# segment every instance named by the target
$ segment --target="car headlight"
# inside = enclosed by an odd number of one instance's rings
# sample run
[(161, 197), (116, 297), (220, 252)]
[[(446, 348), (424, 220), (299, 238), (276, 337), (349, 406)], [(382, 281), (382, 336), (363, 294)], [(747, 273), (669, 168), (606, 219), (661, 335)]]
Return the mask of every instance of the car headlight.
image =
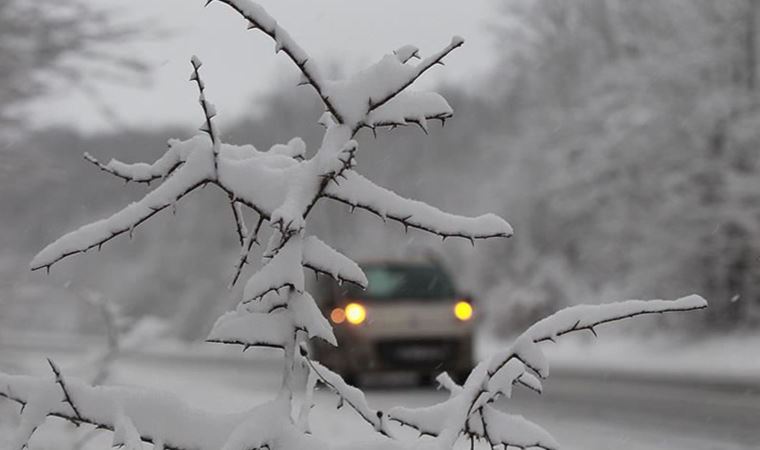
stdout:
[(349, 303), (345, 308), (345, 319), (350, 323), (354, 325), (358, 325), (364, 322), (366, 318), (366, 311), (365, 307), (358, 303)]
[(339, 307), (335, 307), (330, 313), (330, 318), (333, 323), (338, 324), (342, 324), (346, 319), (346, 314), (344, 309)]
[(468, 302), (463, 300), (456, 303), (454, 307), (454, 313), (455, 317), (461, 321), (467, 321), (471, 319), (473, 315), (473, 306)]

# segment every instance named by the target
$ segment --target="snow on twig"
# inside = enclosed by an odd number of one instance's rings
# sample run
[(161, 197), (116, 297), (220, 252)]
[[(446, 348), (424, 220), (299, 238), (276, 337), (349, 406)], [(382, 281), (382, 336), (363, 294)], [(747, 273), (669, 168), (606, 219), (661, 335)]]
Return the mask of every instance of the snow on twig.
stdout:
[(241, 206), (231, 195), (230, 198), (230, 206), (232, 211), (236, 226), (236, 232), (239, 244), (242, 248), (246, 247), (246, 240), (249, 233), (246, 225)]
[(218, 174), (218, 159), (220, 144), (219, 132), (213, 119), (217, 114), (215, 106), (207, 100), (205, 83), (202, 79), (199, 71), (202, 63), (196, 55), (190, 59), (193, 70), (189, 80), (195, 82), (199, 92), (199, 103), (202, 109), (204, 116), (204, 122), (200, 130), (208, 135), (211, 141), (214, 160), (214, 173)]
[(464, 44), (464, 39), (458, 36), (454, 36), (449, 44), (444, 48), (438, 52), (424, 59), (414, 67), (414, 70), (410, 72), (406, 78), (398, 81), (396, 85), (391, 87), (382, 95), (375, 98), (370, 97), (369, 102), (369, 113), (385, 104), (417, 80), (422, 74), (435, 65), (440, 63), (450, 52), (460, 47)]
[(442, 124), (453, 115), (453, 110), (445, 99), (439, 94), (431, 92), (401, 92), (381, 107), (369, 113), (364, 126), (374, 130), (378, 127), (390, 127), (405, 126), (411, 124), (417, 124), (427, 135), (428, 131), (428, 120), (439, 120)]
[(422, 112), (428, 112), (427, 116), (444, 119), (450, 116), (451, 110), (445, 103), (440, 101), (441, 97), (436, 94), (429, 93), (417, 95), (417, 99), (420, 103), (415, 105), (407, 100), (396, 101), (394, 106), (389, 105), (425, 72), (434, 65), (441, 63), (442, 59), (452, 51), (462, 45), (464, 41), (456, 36), (447, 47), (415, 65), (407, 64), (411, 52), (417, 53), (416, 47), (404, 46), (393, 54), (386, 55), (374, 64), (352, 76), (345, 79), (327, 82), (325, 86), (325, 90), (341, 112), (343, 117), (337, 123), (349, 125), (354, 132), (365, 126), (370, 126), (395, 123), (404, 123), (404, 118), (424, 124), (425, 116)]
[(127, 164), (115, 159), (111, 159), (109, 163), (103, 164), (93, 156), (86, 152), (83, 155), (84, 159), (97, 167), (101, 170), (129, 182), (144, 183), (149, 184), (155, 180), (166, 178), (180, 166), (183, 162), (175, 150), (170, 146), (169, 150), (153, 164), (140, 163), (132, 164)]
[(303, 259), (303, 251), (300, 239), (291, 239), (282, 247), (274, 257), (248, 280), (244, 289), (243, 298), (243, 303), (249, 303), (260, 299), (269, 292), (289, 288), (299, 293), (304, 292), (304, 274), (301, 266)]
[(358, 286), (364, 289), (368, 286), (368, 281), (362, 269), (354, 261), (335, 250), (326, 244), (315, 236), (309, 236), (305, 238), (303, 245), (303, 265), (317, 273), (321, 273), (330, 276), (339, 283), (349, 282)]
[(249, 231), (241, 247), (239, 258), (235, 266), (234, 274), (229, 286), (230, 289), (235, 286), (242, 272), (243, 268), (248, 261), (248, 258), (254, 244), (259, 244), (258, 237), (259, 232), (265, 220), (263, 216), (260, 216), (255, 227)]
[(450, 399), (427, 408), (394, 408), (388, 411), (390, 419), (435, 437), (441, 448), (451, 448), (460, 436), (465, 435), (472, 439), (487, 438), (490, 445), (505, 445), (524, 448), (537, 447), (549, 450), (557, 448), (556, 440), (535, 424), (530, 424), (521, 417), (505, 415), (492, 409), (490, 405), (500, 396), (510, 397), (512, 385), (519, 384), (538, 392), (542, 390), (540, 381), (526, 370), (532, 370), (543, 378), (549, 375), (548, 363), (538, 344), (572, 332), (592, 329), (602, 324), (647, 314), (690, 311), (704, 308), (708, 305), (703, 298), (693, 295), (671, 301), (659, 300), (632, 300), (602, 305), (580, 305), (564, 309), (536, 323), (518, 337), (513, 345), (477, 365), (461, 387), (444, 378), (439, 379), (452, 393)]
[(135, 432), (144, 443), (162, 443), (164, 450), (218, 450), (222, 448), (234, 448), (235, 431), (255, 423), (265, 424), (264, 428), (256, 428), (260, 439), (272, 441), (281, 439), (286, 430), (274, 424), (284, 424), (289, 420), (282, 412), (282, 406), (271, 402), (242, 413), (226, 414), (217, 414), (194, 409), (175, 396), (167, 393), (143, 388), (108, 386), (91, 387), (76, 380), (66, 381), (66, 387), (78, 410), (78, 415), (73, 412), (68, 404), (60, 401), (60, 387), (56, 382), (28, 376), (0, 374), (0, 396), (25, 406), (27, 416), (36, 420), (29, 420), (30, 427), (19, 431), (28, 431), (29, 437), (46, 416), (53, 416), (77, 423), (87, 423), (104, 430), (115, 432), (121, 428), (122, 439)]
[[(109, 218), (92, 223), (65, 235), (48, 246), (35, 256), (31, 264), (31, 270), (37, 270), (43, 268), (48, 268), (65, 257), (78, 253), (84, 252), (92, 248), (98, 247), (119, 235), (132, 231), (142, 223), (160, 211), (172, 205), (189, 193), (209, 181), (212, 174), (208, 169), (208, 162), (204, 157), (203, 153), (193, 153), (175, 175), (171, 177), (139, 201), (131, 204)], [(189, 145), (197, 145), (196, 141)]]
[(401, 223), (406, 228), (416, 228), (444, 237), (461, 237), (469, 240), (502, 237), (510, 237), (513, 233), (511, 226), (504, 220), (492, 214), (482, 215), (474, 218), (449, 214), (422, 202), (404, 198), (393, 192), (377, 185), (353, 171), (347, 171), (344, 179), (340, 184), (327, 186), (325, 196), (351, 206), (369, 211), (383, 219), (387, 218)]
[(376, 431), (385, 436), (391, 436), (382, 411), (372, 409), (369, 405), (363, 392), (359, 389), (346, 383), (341, 376), (319, 363), (308, 358), (304, 358), (307, 362), (310, 368), (317, 376), (320, 382), (326, 386), (340, 398), (339, 408), (344, 404), (348, 405)]
[(55, 381), (60, 387), (64, 397), (64, 402), (68, 404), (73, 412), (75, 417), (77, 421), (82, 422), (83, 419), (80, 413), (72, 399), (68, 389), (62, 375), (60, 370), (54, 362), (48, 357), (47, 361), (53, 372), (55, 376)]
[(339, 122), (343, 122), (342, 114), (325, 92), (323, 86), (325, 82), (316, 64), (305, 51), (292, 38), (288, 32), (284, 29), (260, 5), (248, 0), (215, 0), (227, 4), (247, 20), (249, 24), (249, 29), (259, 29), (273, 39), (276, 45), (276, 52), (283, 51), (299, 69), (302, 73), (306, 82), (313, 87), (328, 110)]
[[(218, 143), (209, 145), (201, 135), (184, 141), (171, 140), (169, 151), (152, 166), (135, 164), (130, 166), (112, 161), (108, 164), (109, 169), (132, 180), (147, 180), (165, 173), (168, 167), (176, 167), (175, 171), (145, 197), (107, 218), (84, 226), (61, 237), (37, 254), (31, 262), (31, 270), (48, 269), (57, 262), (69, 256), (95, 248), (100, 248), (103, 244), (124, 233), (131, 233), (141, 224), (160, 211), (175, 204), (186, 195), (199, 187), (211, 184), (218, 186), (236, 203), (235, 213), (241, 212), (240, 204), (254, 209), (265, 221), (285, 198), (289, 173), (299, 173), (299, 159), (304, 154), (305, 145), (301, 139), (293, 139), (285, 145), (275, 145), (267, 152), (260, 152), (252, 146), (237, 146)], [(241, 214), (236, 222), (240, 233), (245, 230)], [(179, 161), (175, 166), (171, 161)]]

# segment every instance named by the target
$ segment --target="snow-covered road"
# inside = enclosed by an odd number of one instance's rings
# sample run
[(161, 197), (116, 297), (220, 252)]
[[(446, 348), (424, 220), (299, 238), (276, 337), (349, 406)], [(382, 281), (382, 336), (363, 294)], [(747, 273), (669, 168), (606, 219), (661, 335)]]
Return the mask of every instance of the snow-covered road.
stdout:
[[(569, 450), (760, 450), (760, 389), (751, 386), (699, 385), (597, 376), (593, 378), (556, 371), (545, 384), (545, 393), (540, 397), (530, 392), (518, 391), (509, 404), (502, 402), (501, 406), (543, 425)], [(249, 361), (226, 358), (211, 359), (158, 356), (125, 357), (117, 364), (117, 381), (133, 383), (169, 390), (183, 396), (194, 406), (217, 411), (241, 410), (269, 397), (278, 386), (279, 368), (276, 360), (265, 355), (260, 359)], [(360, 434), (371, 434), (370, 428), (346, 409), (336, 411), (336, 399), (327, 392), (318, 394), (318, 403), (312, 421), (314, 432), (341, 441), (348, 441)], [(368, 397), (373, 407), (381, 409), (400, 404), (419, 406), (436, 402), (445, 394), (430, 388), (396, 387), (368, 388)], [(22, 359), (33, 362), (36, 355), (26, 352)]]

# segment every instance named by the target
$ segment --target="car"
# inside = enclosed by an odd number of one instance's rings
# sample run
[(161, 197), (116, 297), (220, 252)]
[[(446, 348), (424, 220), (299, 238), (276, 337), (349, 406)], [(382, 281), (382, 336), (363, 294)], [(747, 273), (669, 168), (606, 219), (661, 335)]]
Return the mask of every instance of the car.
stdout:
[(317, 300), (324, 314), (332, 324), (340, 347), (333, 347), (326, 343), (317, 343), (313, 349), (320, 361), (342, 375), (350, 382), (359, 383), (362, 376), (386, 372), (413, 372), (418, 375), (421, 383), (429, 383), (439, 372), (446, 371), (456, 379), (463, 380), (473, 366), (473, 338), (475, 313), (472, 300), (458, 293), (450, 275), (441, 265), (429, 262), (384, 261), (361, 264), (369, 282), (366, 291), (356, 286), (340, 286), (333, 282), (322, 282), (317, 289)]

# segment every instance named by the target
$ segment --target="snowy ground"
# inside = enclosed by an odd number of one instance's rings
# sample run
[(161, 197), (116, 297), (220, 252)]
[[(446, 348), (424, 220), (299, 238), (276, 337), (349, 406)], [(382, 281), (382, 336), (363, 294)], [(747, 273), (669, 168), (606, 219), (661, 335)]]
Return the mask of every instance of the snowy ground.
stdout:
[[(603, 336), (594, 346), (589, 345), (583, 340), (570, 340), (551, 349), (553, 370), (542, 397), (520, 391), (509, 405), (500, 405), (543, 424), (569, 450), (757, 450), (760, 446), (760, 385), (758, 352), (760, 339), (751, 346), (727, 339), (704, 342), (692, 350), (682, 345), (676, 353), (666, 341), (649, 341), (646, 350), (630, 341)], [(242, 410), (269, 397), (278, 386), (279, 366), (274, 353), (259, 353), (257, 358), (241, 359), (234, 354), (212, 350), (176, 351), (167, 346), (163, 350), (145, 355), (133, 355), (123, 358), (117, 366), (115, 381), (150, 386), (175, 392), (197, 407), (215, 411)], [(315, 433), (344, 443), (371, 432), (368, 427), (347, 410), (335, 411), (336, 399), (326, 392), (319, 395), (312, 423)], [(373, 406), (383, 408), (395, 405), (424, 405), (439, 401), (444, 394), (432, 389), (387, 386), (369, 389), (369, 399)], [(0, 348), (0, 366), (15, 366), (16, 370), (45, 371), (43, 355), (50, 354), (71, 371), (80, 355), (59, 350), (53, 352)], [(60, 449), (60, 425), (54, 425), (36, 441), (37, 448)], [(107, 448), (110, 443), (106, 435), (92, 442), (99, 448)], [(495, 346), (493, 341), (481, 345), (486, 350)], [(0, 414), (0, 419), (9, 422), (9, 416)]]

